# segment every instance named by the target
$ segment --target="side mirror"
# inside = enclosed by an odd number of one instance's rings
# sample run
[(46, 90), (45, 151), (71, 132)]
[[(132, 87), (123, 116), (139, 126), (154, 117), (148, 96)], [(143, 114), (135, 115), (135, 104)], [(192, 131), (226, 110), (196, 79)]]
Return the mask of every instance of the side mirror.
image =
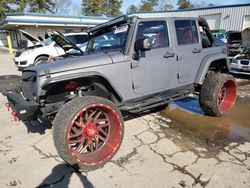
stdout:
[(152, 48), (152, 40), (149, 38), (147, 38), (143, 37), (145, 38), (140, 38), (136, 40), (135, 45), (135, 50), (138, 51), (144, 51), (151, 50)]

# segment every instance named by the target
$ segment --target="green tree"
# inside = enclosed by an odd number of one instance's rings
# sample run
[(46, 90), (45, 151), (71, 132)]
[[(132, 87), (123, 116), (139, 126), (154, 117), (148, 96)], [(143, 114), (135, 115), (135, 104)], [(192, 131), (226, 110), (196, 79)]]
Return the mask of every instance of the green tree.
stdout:
[(9, 8), (7, 2), (5, 0), (1, 0), (3, 1), (0, 1), (0, 20), (2, 20), (4, 18), (5, 14), (5, 13), (9, 12)]
[(139, 11), (152, 11), (154, 7), (154, 6), (158, 5), (158, 0), (142, 0), (142, 4), (139, 9)]
[(102, 15), (113, 17), (121, 15), (122, 13), (120, 10), (121, 7), (123, 2), (122, 0), (83, 0), (82, 4), (83, 10), (83, 14), (89, 16), (104, 16)]
[(103, 14), (109, 17), (115, 17), (120, 15), (123, 13), (120, 11), (123, 1), (121, 0), (106, 0), (103, 6), (104, 8), (105, 13)]
[(23, 12), (28, 11), (26, 12), (44, 13), (48, 13), (46, 12), (54, 13), (55, 2), (52, 0), (17, 0), (19, 1), (13, 0), (1, 0), (0, 3), (0, 18), (2, 19), (6, 14), (7, 13)]
[(18, 0), (20, 1), (16, 1), (14, 4), (16, 8), (14, 10), (14, 8), (10, 11), (15, 12), (25, 12), (23, 11), (29, 7), (27, 7), (28, 5), (28, 1), (26, 0)]
[(105, 2), (105, 0), (83, 0), (82, 4), (83, 10), (83, 14), (87, 16), (100, 16), (104, 14), (106, 12), (103, 10), (103, 6)]
[(137, 7), (134, 5), (130, 5), (127, 10), (126, 9), (127, 14), (132, 14), (138, 12), (138, 7)]
[(11, 7), (12, 4), (16, 2), (15, 0), (0, 0), (0, 20), (3, 19), (6, 14), (6, 13), (10, 13), (14, 11), (13, 10)]
[(186, 9), (193, 8), (194, 7), (192, 3), (188, 0), (178, 0), (177, 6), (178, 5), (179, 6), (178, 9)]
[(55, 6), (55, 2), (52, 0), (31, 0), (27, 2), (29, 9), (28, 8), (28, 12), (43, 13), (49, 12), (51, 13), (55, 13), (55, 9), (54, 11)]

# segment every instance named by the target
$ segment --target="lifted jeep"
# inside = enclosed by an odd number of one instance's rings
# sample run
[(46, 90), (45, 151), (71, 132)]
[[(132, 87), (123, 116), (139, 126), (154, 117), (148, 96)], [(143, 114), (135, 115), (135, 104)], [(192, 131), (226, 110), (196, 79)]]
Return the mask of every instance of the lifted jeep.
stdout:
[[(200, 106), (208, 115), (219, 116), (227, 114), (234, 104), (236, 96), (236, 84), (234, 79), (231, 75), (225, 74), (228, 70), (227, 65), (226, 46), (217, 44), (205, 20), (196, 18), (173, 18), (161, 16), (156, 13), (142, 14), (122, 16), (88, 30), (90, 37), (83, 56), (72, 56), (58, 60), (50, 64), (42, 64), (24, 70), (22, 76), (22, 86), (21, 91), (6, 92), (5, 94), (14, 113), (20, 120), (30, 120), (43, 116), (52, 119), (54, 144), (59, 154), (68, 164), (77, 166), (85, 170), (91, 170), (101, 167), (114, 156), (121, 144), (124, 132), (123, 125), (123, 118), (120, 111), (127, 111), (135, 114), (185, 97), (191, 93), (199, 94)], [(56, 40), (56, 31), (51, 36)]]

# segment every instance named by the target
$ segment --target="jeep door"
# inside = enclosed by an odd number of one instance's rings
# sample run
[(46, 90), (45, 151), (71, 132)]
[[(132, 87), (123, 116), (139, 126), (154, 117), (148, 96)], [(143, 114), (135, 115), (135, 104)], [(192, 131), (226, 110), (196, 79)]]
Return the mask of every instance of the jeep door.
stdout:
[(168, 27), (168, 21), (164, 19), (145, 19), (141, 20), (138, 20), (136, 31), (136, 33), (134, 36), (134, 45), (138, 39), (143, 38), (150, 38), (152, 42), (152, 50), (142, 51), (136, 52), (136, 50), (132, 53), (131, 62), (132, 75), (133, 85), (133, 89), (136, 94), (143, 95), (147, 95), (159, 92), (164, 91), (170, 88), (177, 76), (177, 67), (175, 57), (170, 39), (170, 33)]
[(177, 62), (178, 70), (178, 80), (183, 86), (184, 82), (186, 84), (193, 83), (193, 82), (195, 78), (201, 62), (203, 58), (202, 51), (202, 47), (201, 43), (199, 39), (198, 26), (196, 19), (183, 19), (177, 18), (173, 20), (173, 26), (175, 29), (175, 34), (176, 38), (175, 43), (176, 47), (175, 48)]

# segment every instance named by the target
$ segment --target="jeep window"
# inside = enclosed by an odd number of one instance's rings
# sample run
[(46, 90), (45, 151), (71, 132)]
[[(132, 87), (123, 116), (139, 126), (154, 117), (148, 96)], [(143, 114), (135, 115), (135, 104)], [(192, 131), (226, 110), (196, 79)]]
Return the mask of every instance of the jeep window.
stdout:
[(152, 44), (153, 49), (158, 48), (168, 47), (169, 45), (169, 41), (167, 29), (167, 23), (164, 21), (145, 21), (139, 23), (137, 31), (136, 39), (140, 38), (144, 37), (143, 38), (147, 37), (151, 38)]
[(176, 20), (175, 23), (176, 32), (178, 45), (190, 44), (197, 43), (198, 43), (198, 34), (195, 20)]
[(127, 24), (121, 24), (119, 25), (110, 27), (98, 32), (91, 37), (87, 45), (86, 52), (97, 52), (113, 50), (124, 50), (127, 38), (128, 31), (129, 29), (129, 25)]

